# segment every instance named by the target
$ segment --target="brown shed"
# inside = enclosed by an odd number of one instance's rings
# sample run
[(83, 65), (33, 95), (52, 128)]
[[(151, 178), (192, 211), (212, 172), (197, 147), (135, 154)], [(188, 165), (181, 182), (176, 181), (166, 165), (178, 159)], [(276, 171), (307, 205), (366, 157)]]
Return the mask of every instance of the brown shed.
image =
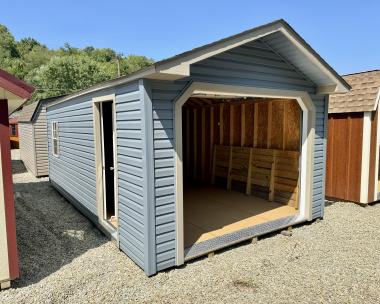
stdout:
[(326, 196), (330, 198), (351, 201), (366, 204), (378, 200), (379, 184), (379, 163), (378, 106), (380, 94), (380, 70), (375, 70), (347, 75), (343, 77), (353, 88), (349, 93), (330, 95), (328, 122), (328, 135), (326, 185)]

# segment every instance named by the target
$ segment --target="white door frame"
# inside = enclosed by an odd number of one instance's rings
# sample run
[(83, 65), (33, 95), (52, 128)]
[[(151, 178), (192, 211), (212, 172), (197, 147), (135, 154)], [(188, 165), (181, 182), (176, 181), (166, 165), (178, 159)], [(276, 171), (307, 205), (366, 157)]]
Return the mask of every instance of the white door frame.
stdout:
[(102, 133), (102, 113), (100, 104), (103, 102), (113, 102), (113, 138), (114, 178), (115, 211), (115, 215), (118, 220), (118, 174), (117, 147), (116, 124), (116, 99), (115, 94), (112, 94), (103, 96), (92, 98), (93, 108), (93, 113), (95, 152), (96, 178), (96, 190), (97, 206), (98, 220), (103, 226), (106, 225), (109, 229), (109, 225), (105, 219), (105, 189), (104, 172), (103, 174), (104, 161), (102, 156), (104, 152)]
[(316, 108), (308, 93), (304, 91), (298, 91), (239, 86), (197, 82), (193, 82), (182, 94), (175, 102), (175, 111), (174, 115), (175, 121), (175, 187), (176, 221), (176, 265), (182, 265), (184, 262), (184, 234), (183, 201), (183, 165), (182, 161), (183, 157), (182, 134), (182, 107), (189, 98), (194, 94), (229, 95), (233, 96), (293, 99), (297, 100), (303, 112), (302, 133), (301, 163), (300, 182), (300, 202), (299, 209), (300, 213), (298, 221), (312, 220), (312, 196), (313, 174), (314, 145), (315, 129)]

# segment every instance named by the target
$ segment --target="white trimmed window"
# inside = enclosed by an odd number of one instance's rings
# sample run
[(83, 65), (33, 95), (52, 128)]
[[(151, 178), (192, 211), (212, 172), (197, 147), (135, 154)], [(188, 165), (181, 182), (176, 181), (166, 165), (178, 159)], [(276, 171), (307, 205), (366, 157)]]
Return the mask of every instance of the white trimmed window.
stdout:
[(57, 157), (59, 156), (59, 133), (58, 122), (52, 122), (52, 141), (53, 155)]

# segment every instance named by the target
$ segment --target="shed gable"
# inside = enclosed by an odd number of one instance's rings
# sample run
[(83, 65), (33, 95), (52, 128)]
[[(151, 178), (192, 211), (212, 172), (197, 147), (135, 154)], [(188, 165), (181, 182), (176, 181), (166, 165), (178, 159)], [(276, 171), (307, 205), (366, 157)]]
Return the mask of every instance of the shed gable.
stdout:
[(316, 88), (314, 84), (261, 41), (256, 41), (199, 62), (191, 66), (191, 76), (182, 81), (152, 81), (152, 93), (154, 132), (155, 201), (156, 223), (156, 258), (158, 271), (175, 265), (176, 252), (175, 237), (176, 230), (175, 215), (175, 163), (174, 158), (175, 152), (174, 135), (174, 103), (184, 89), (193, 81), (231, 85), (250, 86), (302, 91), (307, 91), (314, 102), (316, 109), (316, 117), (314, 151), (314, 160), (312, 198), (312, 218), (322, 217), (324, 206), (324, 193), (326, 134), (327, 103), (325, 95), (316, 95)]

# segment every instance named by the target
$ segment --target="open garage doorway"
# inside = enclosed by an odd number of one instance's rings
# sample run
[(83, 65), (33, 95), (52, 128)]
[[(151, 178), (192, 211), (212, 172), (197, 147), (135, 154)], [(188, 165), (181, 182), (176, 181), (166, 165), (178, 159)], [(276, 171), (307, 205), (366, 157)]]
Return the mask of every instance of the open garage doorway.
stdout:
[[(300, 175), (302, 136), (302, 110), (296, 99), (285, 99), (232, 96), (204, 95), (193, 95), (182, 106), (182, 123), (183, 219), (185, 260), (207, 252), (207, 244), (201, 251), (194, 254), (188, 254), (195, 245), (205, 244), (209, 241), (218, 240), (221, 236), (232, 235), (237, 232), (263, 224), (298, 216), (300, 207)], [(237, 242), (231, 239), (230, 243)]]

